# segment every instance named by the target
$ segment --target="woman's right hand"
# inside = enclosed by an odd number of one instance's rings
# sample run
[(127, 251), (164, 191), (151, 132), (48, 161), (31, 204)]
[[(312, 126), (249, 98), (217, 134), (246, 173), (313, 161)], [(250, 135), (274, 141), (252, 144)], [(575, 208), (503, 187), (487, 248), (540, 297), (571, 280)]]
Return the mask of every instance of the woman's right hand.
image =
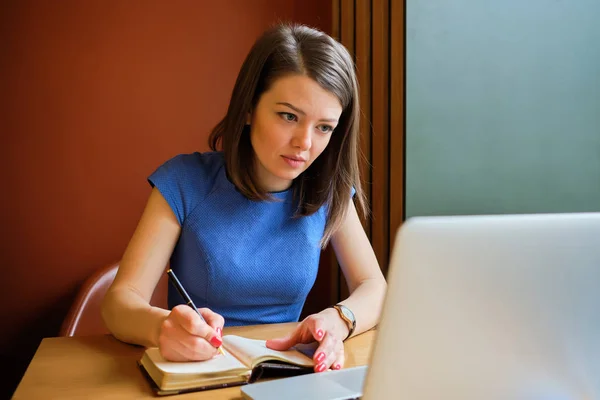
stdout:
[(188, 305), (178, 305), (172, 309), (168, 316), (162, 323), (158, 340), (159, 349), (162, 356), (168, 361), (197, 361), (210, 359), (216, 355), (222, 343), (222, 329), (224, 325), (224, 318), (206, 307), (199, 310), (206, 322), (202, 321), (199, 315)]

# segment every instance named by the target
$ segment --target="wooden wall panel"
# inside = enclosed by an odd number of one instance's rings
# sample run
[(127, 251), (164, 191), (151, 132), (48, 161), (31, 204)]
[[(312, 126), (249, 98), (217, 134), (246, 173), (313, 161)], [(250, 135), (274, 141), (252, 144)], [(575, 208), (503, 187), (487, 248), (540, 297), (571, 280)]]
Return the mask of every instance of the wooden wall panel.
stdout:
[(371, 203), (373, 220), (371, 234), (372, 244), (382, 269), (386, 272), (389, 259), (389, 236), (390, 226), (389, 222), (390, 194), (389, 179), (390, 175), (389, 148), (390, 143), (389, 132), (390, 105), (389, 100), (389, 79), (390, 73), (389, 62), (390, 58), (389, 21), (389, 0), (373, 0), (372, 7), (372, 99), (371, 103), (372, 145), (372, 199)]
[(389, 244), (393, 245), (396, 233), (405, 218), (405, 35), (405, 0), (391, 0), (390, 18), (390, 43), (392, 49), (390, 63), (390, 221), (390, 233)]
[[(371, 130), (371, 0), (356, 0), (355, 15), (355, 61), (357, 72), (358, 84), (360, 92), (361, 117), (360, 121), (361, 139), (361, 151), (364, 157), (361, 167), (361, 175), (364, 183), (364, 187), (370, 201), (372, 198), (371, 183), (372, 185), (371, 167), (372, 163), (371, 144), (372, 133)], [(371, 219), (367, 217), (363, 221), (363, 225), (368, 235), (371, 236)]]
[[(333, 4), (332, 34), (345, 45), (354, 57), (360, 89), (361, 111), (361, 147), (364, 157), (361, 169), (371, 212), (363, 222), (382, 270), (387, 274), (389, 258), (396, 231), (404, 220), (404, 58), (405, 0), (335, 0)], [(338, 301), (347, 296), (346, 284), (338, 269), (331, 274), (337, 274), (339, 287), (334, 289), (339, 293)]]

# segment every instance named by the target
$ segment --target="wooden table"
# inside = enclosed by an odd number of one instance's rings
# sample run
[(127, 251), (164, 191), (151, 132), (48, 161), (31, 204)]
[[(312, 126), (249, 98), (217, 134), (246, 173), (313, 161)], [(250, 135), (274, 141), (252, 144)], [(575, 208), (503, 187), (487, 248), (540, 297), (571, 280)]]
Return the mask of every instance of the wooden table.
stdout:
[[(136, 363), (144, 351), (143, 347), (129, 345), (119, 341), (109, 334), (96, 336), (47, 338), (43, 339), (14, 394), (13, 399), (128, 399), (157, 399), (151, 390), (148, 382), (143, 376)], [(365, 365), (368, 361), (375, 333), (372, 329), (345, 342), (346, 367)], [(287, 334), (295, 327), (296, 323), (226, 328), (223, 334), (234, 334), (257, 339), (267, 339)], [(241, 399), (240, 387), (228, 388), (164, 397), (165, 400), (194, 399)]]

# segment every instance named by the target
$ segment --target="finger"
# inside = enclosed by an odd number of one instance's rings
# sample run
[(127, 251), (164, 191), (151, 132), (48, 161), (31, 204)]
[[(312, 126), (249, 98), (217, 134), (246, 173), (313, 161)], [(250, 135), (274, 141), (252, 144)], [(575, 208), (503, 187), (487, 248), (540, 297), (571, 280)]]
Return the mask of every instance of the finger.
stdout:
[(339, 353), (343, 347), (343, 345), (339, 339), (335, 336), (326, 334), (324, 338), (315, 352), (313, 358), (315, 365), (314, 372), (322, 372), (328, 369), (337, 358)]
[(343, 368), (344, 367), (345, 359), (345, 355), (344, 348), (345, 347), (341, 346), (341, 349), (337, 352), (336, 357), (332, 364), (331, 365), (331, 369), (335, 370), (339, 370)]
[(307, 326), (313, 338), (318, 341), (322, 341), (326, 334), (325, 323), (321, 317), (316, 315), (306, 320)]
[(173, 308), (171, 312), (171, 315), (178, 324), (190, 334), (203, 337), (207, 336), (214, 331), (192, 308), (186, 305), (180, 305)]
[(298, 326), (292, 333), (287, 336), (279, 338), (270, 339), (266, 341), (266, 347), (274, 350), (278, 350), (282, 351), (287, 350), (293, 346), (298, 343), (298, 340), (302, 326)]
[(324, 322), (322, 317), (317, 314), (313, 314), (304, 319), (301, 323), (298, 330), (298, 334), (296, 338), (297, 343), (311, 343), (315, 341), (321, 341), (325, 335), (326, 331), (324, 327)]
[(188, 335), (188, 339), (184, 341), (171, 340), (168, 345), (160, 346), (161, 353), (165, 359), (172, 361), (200, 361), (209, 359), (215, 356), (218, 352), (218, 350), (211, 346), (207, 341), (199, 337)]
[(182, 344), (176, 339), (175, 339), (178, 334), (177, 329), (173, 321), (169, 317), (162, 322), (160, 332), (158, 339), (158, 346), (160, 354), (168, 361), (186, 361), (189, 359), (185, 355), (185, 350)]
[(195, 336), (190, 335), (186, 340), (182, 342), (186, 349), (185, 355), (192, 360), (205, 360), (213, 357), (218, 354), (218, 350), (216, 346), (201, 337)]
[(183, 345), (176, 341), (168, 341), (163, 344), (159, 342), (159, 350), (161, 355), (164, 359), (168, 361), (179, 362), (190, 361), (190, 359), (185, 355), (186, 351)]
[(210, 344), (205, 338), (191, 334), (180, 325), (172, 318), (167, 318), (163, 323), (159, 340), (159, 344), (166, 356), (171, 359), (188, 360), (204, 360), (213, 357), (218, 350)]
[(222, 340), (219, 334), (198, 315), (191, 307), (184, 305), (173, 307), (171, 314), (177, 323), (187, 332), (192, 335), (201, 337), (207, 340), (213, 347), (217, 348), (222, 345)]
[(209, 326), (210, 325), (216, 331), (222, 331), (224, 324), (224, 318), (219, 314), (214, 312), (208, 308), (200, 308), (199, 311)]

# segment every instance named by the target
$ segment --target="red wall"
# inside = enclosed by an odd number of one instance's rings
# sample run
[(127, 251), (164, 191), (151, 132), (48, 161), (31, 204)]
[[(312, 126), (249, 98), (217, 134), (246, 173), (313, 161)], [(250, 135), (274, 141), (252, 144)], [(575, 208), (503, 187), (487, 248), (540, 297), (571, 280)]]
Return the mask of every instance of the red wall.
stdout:
[(2, 2), (0, 6), (0, 71), (1, 193), (0, 224), (2, 232), (0, 244), (3, 266), (0, 348), (1, 364), (14, 365), (13, 372), (1, 386), (12, 392), (43, 337), (55, 336), (79, 285), (98, 267), (120, 258), (138, 220), (150, 190), (145, 178), (160, 164), (177, 153), (207, 150), (206, 139), (211, 128), (223, 116), (239, 66), (255, 38), (269, 25), (278, 20), (294, 20), (314, 25), (328, 31), (331, 27), (331, 1), (307, 0), (136, 1), (31, 0)]

